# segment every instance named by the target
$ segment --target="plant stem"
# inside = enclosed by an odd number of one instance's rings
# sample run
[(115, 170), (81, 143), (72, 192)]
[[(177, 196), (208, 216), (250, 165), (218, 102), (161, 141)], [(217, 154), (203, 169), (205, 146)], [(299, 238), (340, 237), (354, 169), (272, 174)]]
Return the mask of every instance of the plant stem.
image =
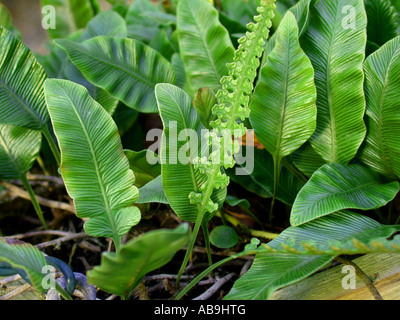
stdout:
[[(178, 274), (175, 284), (177, 288), (179, 285), (180, 279), (188, 263), (190, 257), (193, 250), (194, 245), (197, 238), (198, 233), (202, 224), (204, 215), (204, 209), (199, 209), (202, 211), (199, 211), (193, 230), (191, 239), (187, 248), (185, 256), (179, 271)], [(197, 206), (198, 208), (201, 206)]]
[(202, 279), (215, 269), (227, 262), (234, 260), (235, 258), (234, 256), (230, 256), (212, 265), (205, 270), (201, 273), (194, 279), (181, 291), (180, 291), (176, 297), (174, 297), (174, 300), (179, 300), (190, 290)]
[(26, 177), (26, 175), (24, 175), (20, 177), (21, 182), (23, 183), (29, 195), (34, 208), (37, 214), (45, 229), (47, 230), (47, 225), (45, 220), (39, 203), (34, 192), (34, 191), (29, 183), (29, 182)]
[(179, 300), (190, 290), (202, 279), (217, 268), (224, 264), (233, 260), (241, 257), (247, 255), (255, 254), (257, 252), (255, 251), (244, 251), (226, 258), (222, 260), (217, 262), (206, 269), (196, 277), (180, 292), (174, 297), (174, 300)]
[(210, 243), (209, 232), (208, 228), (207, 223), (203, 223), (202, 227), (205, 244), (207, 252), (208, 262), (210, 267), (213, 263), (212, 264), (211, 248)]
[(59, 166), (60, 166), (61, 160), (60, 152), (57, 145), (54, 140), (47, 126), (44, 126), (42, 130), (42, 131), (48, 142), (51, 150), (53, 154), (58, 165)]
[(271, 227), (272, 229), (273, 227), (273, 214), (274, 206), (278, 188), (279, 183), (280, 169), (280, 165), (281, 159), (278, 157), (274, 156), (274, 160), (273, 158), (274, 164), (274, 183), (273, 196), (271, 202), (269, 216), (269, 220)]
[(212, 172), (207, 182), (207, 186), (203, 194), (203, 199), (202, 204), (197, 204), (197, 210), (198, 214), (196, 220), (192, 235), (192, 238), (190, 242), (185, 255), (184, 260), (179, 271), (177, 280), (176, 281), (176, 286), (178, 287), (181, 275), (182, 275), (185, 268), (189, 260), (191, 254), (200, 228), (203, 222), (205, 212), (206, 214), (204, 205), (210, 198), (214, 189), (214, 182), (217, 175), (217, 170), (220, 170), (220, 165), (214, 163)]
[(73, 300), (72, 298), (66, 291), (57, 281), (56, 284), (56, 291), (66, 300)]
[(37, 160), (37, 162), (39, 165), (41, 169), (44, 173), (45, 175), (49, 176), (51, 175), (47, 169), (46, 168), (43, 160), (40, 155), (39, 155), (36, 160)]
[(361, 268), (351, 261), (343, 257), (337, 257), (334, 259), (343, 264), (349, 265), (353, 267), (354, 267), (356, 273), (360, 278), (366, 285), (376, 300), (384, 300), (377, 289), (376, 288), (371, 279), (368, 275), (364, 273)]

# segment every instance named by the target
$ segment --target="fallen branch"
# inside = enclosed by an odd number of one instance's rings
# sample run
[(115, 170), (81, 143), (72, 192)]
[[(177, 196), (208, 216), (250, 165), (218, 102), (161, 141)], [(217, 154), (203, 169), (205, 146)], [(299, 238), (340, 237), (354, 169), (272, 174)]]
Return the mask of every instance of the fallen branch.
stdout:
[(47, 242), (41, 243), (36, 245), (37, 248), (40, 249), (52, 246), (57, 246), (61, 245), (61, 243), (73, 240), (80, 239), (88, 237), (89, 236), (85, 233), (83, 231), (82, 233), (72, 234), (56, 239)]
[(213, 285), (205, 292), (199, 296), (193, 299), (194, 300), (206, 300), (210, 298), (226, 283), (232, 279), (235, 275), (235, 273), (231, 273), (220, 279), (217, 279), (217, 282)]
[(64, 182), (62, 178), (53, 176), (44, 175), (27, 173), (27, 176), (28, 180), (41, 181), (48, 181), (60, 186), (64, 186)]
[(0, 300), (9, 300), (17, 296), (22, 293), (31, 288), (31, 285), (28, 283), (27, 283), (23, 285), (18, 287), (12, 291), (8, 293), (3, 295), (4, 296), (0, 296)]
[(69, 232), (62, 231), (56, 230), (45, 230), (41, 231), (36, 231), (28, 232), (23, 234), (19, 234), (10, 236), (7, 236), (7, 238), (20, 239), (31, 237), (46, 235), (47, 235), (66, 236), (72, 234)]
[[(67, 203), (51, 200), (46, 199), (42, 197), (36, 195), (37, 200), (39, 204), (50, 208), (62, 210), (75, 214), (76, 214), (75, 207)], [(17, 196), (30, 201), (31, 199), (29, 193), (12, 184), (5, 182), (1, 181), (0, 184), (7, 188), (13, 195)]]

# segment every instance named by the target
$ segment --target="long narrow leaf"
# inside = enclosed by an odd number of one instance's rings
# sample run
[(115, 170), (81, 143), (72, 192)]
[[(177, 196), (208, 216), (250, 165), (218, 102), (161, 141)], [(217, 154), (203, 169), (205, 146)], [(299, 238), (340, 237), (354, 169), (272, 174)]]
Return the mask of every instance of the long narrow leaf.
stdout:
[(126, 299), (139, 283), (146, 274), (161, 267), (169, 262), (178, 250), (182, 249), (189, 241), (190, 237), (190, 229), (188, 224), (183, 224), (172, 230), (162, 229), (149, 232), (128, 242), (122, 246), (120, 252), (107, 252), (102, 255), (101, 265), (88, 272), (88, 281), (91, 283), (108, 292), (120, 295)]
[(292, 248), (294, 252), (304, 244), (308, 244), (314, 247), (327, 247), (334, 242), (338, 247), (342, 243), (347, 245), (355, 240), (361, 247), (378, 239), (387, 238), (400, 229), (395, 226), (384, 226), (369, 218), (361, 215), (349, 212), (339, 212), (328, 216), (323, 217), (298, 227), (291, 227), (282, 232), (277, 238), (268, 243), (266, 251), (258, 253), (252, 266), (246, 274), (239, 279), (225, 299), (248, 299), (257, 300), (268, 299), (273, 292), (278, 289), (301, 280), (322, 268), (334, 259), (337, 253), (332, 254), (329, 250), (328, 254), (309, 252), (309, 254), (285, 253), (273, 253), (273, 249), (282, 249), (282, 244), (293, 243)]
[(364, 210), (375, 209), (385, 205), (395, 197), (399, 190), (399, 184), (397, 181), (386, 183), (380, 182), (377, 176), (373, 175), (365, 168), (360, 165), (352, 165), (344, 166), (337, 164), (325, 165), (315, 172), (299, 193), (293, 205), (290, 219), (291, 225), (297, 226), (325, 215), (344, 209), (359, 209)]
[[(41, 0), (42, 8), (49, 10), (42, 10), (43, 14), (43, 20), (50, 25), (47, 31), (51, 39), (62, 38), (80, 29), (85, 27), (88, 22), (94, 17), (95, 13), (94, 9), (92, 6), (92, 0)], [(51, 24), (55, 21), (55, 25)]]
[(87, 90), (83, 87), (66, 80), (50, 79), (45, 84), (46, 100), (54, 128), (61, 150), (62, 156), (61, 171), (69, 195), (73, 198), (78, 216), (84, 218), (89, 218), (85, 223), (85, 231), (93, 236), (112, 237), (118, 247), (121, 237), (129, 231), (131, 227), (140, 221), (140, 211), (132, 205), (138, 197), (138, 191), (134, 185), (134, 174), (129, 168), (129, 163), (124, 153), (116, 125), (109, 114), (96, 102), (91, 98)]
[[(195, 223), (198, 212), (196, 205), (191, 203), (189, 197), (190, 193), (199, 191), (205, 178), (195, 167), (193, 163), (195, 158), (199, 156), (199, 151), (198, 147), (201, 141), (197, 131), (201, 123), (200, 118), (196, 110), (193, 106), (190, 96), (181, 89), (175, 86), (168, 84), (158, 84), (156, 87), (156, 93), (157, 101), (164, 127), (164, 135), (161, 144), (160, 156), (162, 160), (162, 180), (166, 196), (171, 206), (181, 219)], [(222, 188), (215, 191), (213, 201), (221, 205), (224, 201), (226, 194), (226, 188)], [(195, 155), (191, 154), (188, 156), (182, 152), (188, 145), (190, 148), (190, 152), (196, 152)], [(186, 134), (179, 139), (179, 135), (185, 133)], [(204, 218), (208, 220), (210, 216)]]
[(364, 147), (361, 153), (361, 158), (362, 162), (374, 170), (382, 174), (389, 176), (400, 177), (400, 117), (399, 113), (400, 109), (398, 101), (398, 93), (400, 89), (400, 37), (396, 37), (373, 54), (368, 57), (365, 63), (365, 74), (366, 76), (365, 89), (367, 101), (366, 122), (368, 126), (368, 131)]
[(60, 39), (56, 41), (68, 54), (71, 60), (88, 80), (95, 85), (102, 88), (116, 98), (122, 101), (128, 106), (142, 112), (153, 113), (157, 112), (157, 107), (154, 92), (154, 88), (157, 83), (175, 83), (175, 73), (169, 61), (156, 51), (140, 42), (132, 39), (124, 38), (115, 38), (107, 36), (100, 36), (85, 41), (79, 44), (65, 39)]
[(315, 80), (317, 88), (317, 128), (311, 139), (311, 144), (327, 163), (337, 163), (346, 164), (354, 157), (365, 136), (366, 130), (363, 120), (365, 108), (365, 101), (363, 89), (364, 76), (362, 67), (365, 55), (367, 20), (363, 0), (321, 0), (311, 6), (311, 14), (308, 28), (301, 40), (302, 47), (310, 59), (315, 70)]
[(316, 90), (314, 82), (314, 72), (310, 61), (301, 49), (298, 38), (298, 30), (296, 17), (289, 11), (282, 20), (278, 30), (275, 48), (269, 55), (266, 63), (261, 71), (261, 79), (255, 90), (251, 105), (251, 115), (250, 119), (256, 135), (259, 140), (272, 155), (279, 165), (280, 159), (292, 153), (308, 140), (314, 132), (316, 125)]
[(181, 56), (184, 63), (186, 72), (195, 92), (202, 87), (209, 87), (216, 91), (220, 88), (220, 79), (229, 73), (226, 64), (232, 61), (234, 53), (234, 49), (227, 30), (221, 24), (218, 19), (218, 12), (207, 0), (182, 0), (178, 2), (177, 13), (177, 28), (179, 36), (179, 43)]
[(28, 243), (13, 239), (0, 238), (0, 262), (5, 262), (12, 266), (13, 268), (23, 270), (28, 278), (31, 282), (34, 288), (42, 292), (48, 291), (43, 286), (43, 280), (46, 275), (43, 271), (43, 268), (48, 265), (43, 254), (35, 247)]
[(0, 125), (0, 179), (19, 179), (25, 176), (25, 175), (31, 168), (35, 160), (39, 153), (41, 145), (41, 135), (40, 131), (33, 130), (11, 125)]
[(48, 116), (43, 91), (43, 85), (46, 78), (46, 74), (31, 52), (28, 47), (15, 38), (9, 31), (0, 26), (0, 123), (10, 124), (37, 130), (42, 129), (48, 121)]

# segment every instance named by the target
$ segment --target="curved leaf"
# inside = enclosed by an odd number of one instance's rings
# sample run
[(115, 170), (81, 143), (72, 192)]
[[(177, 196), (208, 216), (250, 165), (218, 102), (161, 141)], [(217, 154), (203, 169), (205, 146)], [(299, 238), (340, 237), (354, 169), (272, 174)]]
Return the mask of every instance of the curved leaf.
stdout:
[(226, 249), (234, 247), (238, 242), (240, 238), (232, 227), (224, 225), (215, 228), (211, 231), (210, 236), (210, 242), (215, 246), (222, 249)]
[(171, 261), (176, 252), (184, 247), (189, 242), (190, 236), (190, 228), (188, 224), (183, 224), (173, 230), (163, 229), (151, 231), (132, 240), (122, 245), (121, 249), (118, 253), (112, 252), (103, 253), (102, 257), (101, 264), (88, 272), (88, 281), (100, 288), (110, 293), (117, 294), (127, 299), (132, 292), (146, 274), (161, 267)]
[(159, 9), (149, 0), (135, 0), (129, 7), (125, 17), (128, 31), (128, 36), (135, 39), (148, 43), (155, 35), (158, 32), (160, 24), (154, 21), (154, 20), (143, 15), (145, 13), (155, 12), (159, 12)]
[(95, 14), (95, 11), (92, 5), (92, 0), (41, 0), (42, 8), (49, 6), (53, 8), (55, 16), (51, 15), (53, 11), (42, 10), (43, 20), (46, 22), (50, 23), (51, 19), (55, 19), (55, 28), (50, 27), (46, 30), (51, 39), (63, 38), (80, 29), (85, 27)]
[(148, 45), (158, 51), (161, 54), (168, 60), (171, 61), (172, 56), (176, 53), (174, 46), (172, 45), (167, 33), (168, 32), (164, 29), (159, 29), (158, 31)]
[(326, 163), (317, 152), (313, 149), (311, 145), (308, 141), (292, 154), (292, 160), (296, 167), (303, 173), (308, 177), (311, 177), (313, 173)]
[(365, 90), (367, 102), (366, 119), (368, 130), (364, 146), (360, 156), (363, 163), (375, 171), (388, 176), (395, 176), (400, 177), (400, 121), (398, 95), (400, 88), (400, 37), (396, 37), (367, 58), (364, 69), (366, 78), (365, 86)]
[(292, 208), (290, 220), (292, 226), (297, 226), (325, 215), (344, 209), (355, 209), (366, 210), (375, 209), (384, 206), (395, 197), (399, 190), (399, 185), (398, 181), (387, 183), (380, 182), (376, 176), (372, 174), (365, 168), (360, 165), (353, 165), (343, 166), (339, 164), (327, 164), (314, 173), (310, 179), (300, 191), (297, 196)]
[(82, 218), (89, 218), (84, 226), (87, 233), (94, 236), (112, 237), (118, 247), (121, 237), (129, 231), (131, 227), (140, 221), (140, 211), (131, 205), (138, 199), (138, 191), (134, 185), (134, 174), (129, 168), (129, 163), (123, 151), (117, 127), (109, 114), (96, 102), (92, 99), (85, 88), (70, 81), (55, 79), (51, 79), (45, 82), (46, 100), (53, 125), (60, 147), (62, 156), (61, 163), (61, 172), (69, 195), (73, 198), (78, 216)]
[(177, 7), (177, 27), (179, 38), (180, 53), (183, 61), (188, 78), (195, 92), (202, 87), (208, 87), (216, 91), (220, 88), (220, 79), (229, 73), (226, 64), (232, 61), (234, 54), (234, 48), (229, 36), (228, 32), (219, 22), (217, 10), (206, 0), (180, 0)]
[(256, 9), (259, 4), (258, 0), (241, 1), (221, 0), (221, 2), (223, 9), (231, 19), (238, 21), (244, 25), (252, 21), (253, 18), (257, 13)]
[(129, 161), (131, 170), (135, 173), (135, 185), (140, 187), (146, 184), (157, 177), (161, 174), (161, 167), (159, 163), (153, 165), (148, 163), (147, 158), (147, 154), (152, 151), (148, 150), (144, 150), (137, 152), (130, 150), (124, 150), (125, 154)]
[(17, 240), (4, 238), (0, 238), (0, 261), (10, 264), (12, 268), (24, 271), (34, 288), (45, 293), (47, 290), (43, 288), (42, 282), (47, 273), (42, 273), (43, 267), (48, 265), (43, 254), (35, 247), (28, 243)]
[(315, 70), (315, 81), (317, 88), (317, 128), (310, 141), (313, 147), (322, 157), (326, 162), (346, 164), (354, 157), (365, 136), (366, 129), (363, 120), (365, 105), (363, 86), (364, 77), (362, 68), (365, 55), (366, 37), (366, 17), (363, 0), (321, 0), (311, 6), (311, 14), (308, 28), (301, 40), (301, 46), (309, 57)]
[[(235, 174), (235, 169), (229, 169), (227, 172), (232, 180), (242, 186), (246, 189), (264, 198), (270, 198), (273, 196), (274, 186), (274, 163), (271, 155), (265, 150), (254, 149), (254, 156), (247, 155), (245, 164), (239, 166), (248, 174), (243, 174), (239, 175)], [(295, 199), (297, 194), (303, 186), (304, 183), (287, 170), (284, 166), (281, 166), (279, 176), (277, 192), (277, 199), (288, 205), (292, 205)], [(254, 163), (254, 167), (247, 165), (250, 163)]]
[[(334, 242), (338, 246), (356, 241), (361, 247), (383, 237), (387, 238), (400, 228), (393, 226), (384, 226), (367, 217), (349, 212), (339, 212), (310, 222), (298, 227), (290, 227), (283, 232), (256, 255), (254, 263), (247, 273), (239, 279), (225, 299), (250, 299), (255, 300), (268, 299), (275, 290), (301, 280), (317, 271), (332, 261), (337, 254), (309, 252), (305, 254), (300, 254), (296, 251), (302, 248), (304, 244), (309, 244), (315, 247), (327, 247)], [(280, 253), (279, 251), (285, 244), (289, 244), (288, 253)], [(279, 253), (272, 253), (276, 249)]]
[(314, 72), (310, 61), (301, 49), (298, 38), (298, 29), (296, 19), (292, 13), (288, 12), (281, 22), (277, 32), (276, 45), (274, 49), (269, 55), (266, 63), (261, 70), (261, 78), (256, 88), (250, 105), (251, 109), (250, 121), (258, 139), (272, 155), (279, 164), (282, 158), (292, 153), (308, 140), (314, 132), (316, 124), (316, 89), (314, 83)]
[(169, 203), (165, 195), (165, 194), (162, 181), (162, 177), (161, 175), (156, 178), (152, 180), (139, 189), (139, 199), (135, 202), (138, 203), (158, 203), (169, 204)]
[(0, 123), (6, 124), (10, 124), (37, 130), (42, 129), (48, 121), (48, 114), (46, 108), (43, 90), (43, 85), (46, 78), (46, 73), (26, 45), (17, 40), (9, 31), (0, 26), (0, 119)]
[(41, 135), (40, 131), (32, 130), (16, 126), (8, 125), (0, 125), (0, 179), (19, 179), (25, 176), (32, 166), (39, 153), (41, 146)]
[(120, 37), (127, 38), (127, 27), (125, 21), (119, 14), (114, 11), (105, 11), (100, 13), (90, 20), (85, 29), (81, 37), (82, 41), (99, 36), (105, 36)]
[(84, 41), (83, 43), (77, 43), (63, 39), (54, 41), (65, 50), (69, 56), (71, 60), (88, 80), (95, 85), (102, 88), (116, 98), (122, 101), (128, 106), (142, 112), (153, 113), (157, 112), (157, 107), (154, 92), (154, 88), (157, 83), (175, 83), (175, 73), (169, 61), (156, 51), (140, 42), (132, 39), (122, 38), (114, 38), (107, 36), (101, 36)]
[(398, 20), (399, 20), (399, 16), (395, 9), (391, 4), (390, 0), (365, 0), (365, 7), (368, 19), (367, 32), (367, 37), (368, 41), (376, 44), (380, 47), (381, 46), (398, 35), (397, 31), (399, 27)]

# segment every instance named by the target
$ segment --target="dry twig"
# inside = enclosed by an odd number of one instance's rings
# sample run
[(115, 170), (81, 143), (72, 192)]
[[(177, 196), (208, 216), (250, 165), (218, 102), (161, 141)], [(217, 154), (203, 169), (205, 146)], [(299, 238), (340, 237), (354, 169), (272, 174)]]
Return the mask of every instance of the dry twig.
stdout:
[[(44, 198), (36, 195), (37, 201), (38, 199), (39, 204), (50, 208), (62, 210), (75, 214), (76, 214), (75, 207), (67, 203), (58, 201), (50, 200)], [(30, 201), (31, 199), (29, 193), (12, 184), (5, 182), (1, 181), (0, 184), (7, 188), (13, 195), (17, 196)]]

